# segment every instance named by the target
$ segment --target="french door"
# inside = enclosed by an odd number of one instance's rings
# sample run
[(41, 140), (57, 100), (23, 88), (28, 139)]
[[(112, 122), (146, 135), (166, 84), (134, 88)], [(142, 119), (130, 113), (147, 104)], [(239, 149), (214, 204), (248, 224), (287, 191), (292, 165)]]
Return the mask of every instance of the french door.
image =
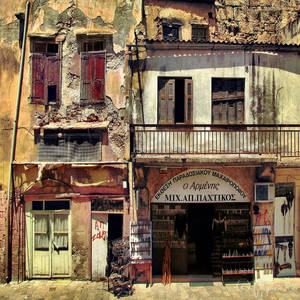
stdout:
[(33, 213), (33, 264), (32, 269), (33, 273), (33, 277), (66, 277), (70, 276), (71, 267), (70, 222), (70, 218), (69, 213), (54, 211), (42, 211)]

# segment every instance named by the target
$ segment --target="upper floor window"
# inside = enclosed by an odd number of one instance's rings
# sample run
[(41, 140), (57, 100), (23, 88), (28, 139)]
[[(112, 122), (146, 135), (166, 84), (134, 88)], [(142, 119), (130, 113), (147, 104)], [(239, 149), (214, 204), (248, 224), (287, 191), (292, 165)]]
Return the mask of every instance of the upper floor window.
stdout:
[(207, 41), (208, 39), (208, 26), (195, 24), (192, 24), (192, 40), (195, 41)]
[(180, 27), (181, 26), (177, 24), (167, 23), (163, 23), (162, 27), (163, 31), (163, 39), (166, 40), (171, 41), (175, 41), (180, 39), (179, 33)]
[(33, 53), (31, 58), (32, 62), (32, 79), (31, 102), (39, 104), (58, 104), (60, 97), (60, 88), (61, 68), (60, 49), (60, 45), (53, 40), (45, 39), (40, 40), (33, 40), (31, 44), (31, 49)]
[(81, 99), (82, 103), (101, 102), (105, 100), (105, 74), (106, 56), (104, 51), (105, 45), (104, 41), (95, 40), (83, 40), (81, 43)]
[(102, 147), (101, 138), (102, 135), (100, 130), (91, 129), (89, 130), (45, 130), (43, 136), (39, 138), (38, 153), (38, 160), (41, 161), (68, 162), (95, 162), (101, 160), (101, 145)]
[(158, 122), (161, 124), (188, 123), (192, 123), (193, 117), (192, 113), (193, 109), (193, 83), (191, 78), (173, 78), (159, 77), (158, 80)]
[(244, 122), (244, 89), (245, 83), (243, 78), (212, 78), (212, 123), (217, 124), (236, 124)]

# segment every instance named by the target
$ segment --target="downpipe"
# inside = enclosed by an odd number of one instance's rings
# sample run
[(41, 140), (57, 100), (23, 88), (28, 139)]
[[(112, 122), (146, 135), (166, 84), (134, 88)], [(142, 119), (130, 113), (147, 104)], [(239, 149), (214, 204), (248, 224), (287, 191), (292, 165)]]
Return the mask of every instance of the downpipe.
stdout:
[(22, 48), (21, 58), (19, 72), (19, 80), (17, 94), (14, 122), (10, 156), (9, 173), (8, 184), (7, 201), (6, 224), (6, 250), (5, 248), (6, 254), (6, 283), (10, 282), (12, 278), (11, 262), (10, 258), (11, 250), (11, 243), (12, 239), (11, 235), (12, 227), (10, 223), (10, 219), (11, 201), (10, 201), (13, 190), (13, 164), (15, 157), (16, 140), (17, 134), (17, 129), (19, 114), (19, 110), (21, 98), (22, 85), (23, 77), (24, 66), (24, 62), (26, 43), (26, 39), (28, 23), (28, 18), (30, 6), (30, 2), (28, 0), (26, 3), (25, 19), (23, 35)]

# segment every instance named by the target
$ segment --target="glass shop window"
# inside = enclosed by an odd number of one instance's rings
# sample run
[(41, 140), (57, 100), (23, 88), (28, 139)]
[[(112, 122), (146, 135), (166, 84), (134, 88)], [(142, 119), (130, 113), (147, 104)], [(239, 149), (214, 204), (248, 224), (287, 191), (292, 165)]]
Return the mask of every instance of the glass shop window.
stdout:
[(208, 39), (208, 26), (199, 25), (195, 24), (192, 24), (192, 40), (195, 41), (207, 41)]
[(175, 41), (179, 40), (180, 37), (179, 36), (180, 25), (174, 24), (166, 24), (166, 23), (162, 25), (163, 33), (163, 39), (169, 41)]

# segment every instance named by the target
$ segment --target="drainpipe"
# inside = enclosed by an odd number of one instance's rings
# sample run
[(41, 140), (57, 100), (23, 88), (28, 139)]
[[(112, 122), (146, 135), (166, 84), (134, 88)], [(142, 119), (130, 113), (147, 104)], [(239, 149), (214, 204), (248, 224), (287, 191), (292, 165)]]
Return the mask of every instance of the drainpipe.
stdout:
[(26, 37), (28, 21), (28, 15), (30, 6), (30, 2), (28, 0), (26, 3), (25, 21), (23, 34), (22, 49), (20, 65), (19, 72), (19, 82), (18, 87), (16, 104), (15, 111), (15, 115), (13, 127), (12, 143), (11, 145), (9, 174), (8, 185), (7, 203), (6, 224), (6, 279), (7, 283), (11, 281), (11, 271), (9, 258), (11, 245), (11, 239), (10, 232), (11, 234), (10, 217), (10, 207), (11, 205), (10, 200), (13, 188), (13, 164), (15, 156), (15, 148), (16, 144), (17, 128), (19, 113), (19, 109), (21, 97), (21, 92), (23, 76), (24, 64), (25, 49), (26, 43)]

